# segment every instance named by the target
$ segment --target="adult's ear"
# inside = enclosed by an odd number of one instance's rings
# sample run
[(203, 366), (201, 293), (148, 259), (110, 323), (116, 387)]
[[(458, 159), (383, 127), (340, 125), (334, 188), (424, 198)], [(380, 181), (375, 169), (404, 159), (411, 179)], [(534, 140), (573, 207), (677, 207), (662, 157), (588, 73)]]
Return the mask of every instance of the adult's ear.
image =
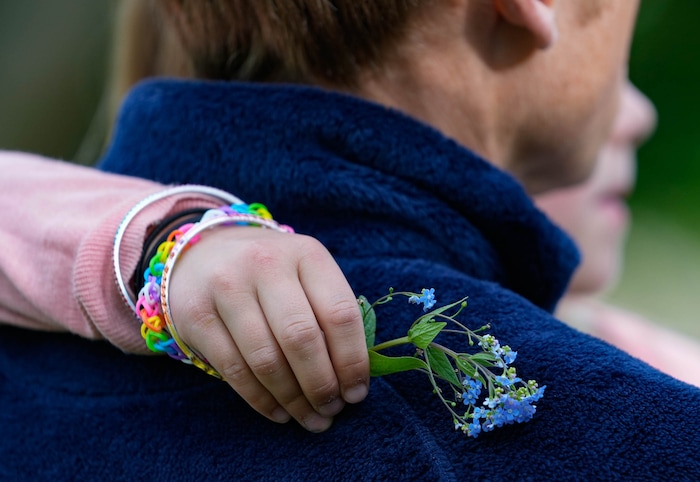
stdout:
[[(527, 29), (534, 37), (538, 47), (544, 49), (550, 47), (556, 42), (558, 35), (553, 6), (555, 0), (492, 0), (497, 11), (506, 21), (514, 25)], [(587, 0), (573, 0), (576, 1), (589, 1)]]

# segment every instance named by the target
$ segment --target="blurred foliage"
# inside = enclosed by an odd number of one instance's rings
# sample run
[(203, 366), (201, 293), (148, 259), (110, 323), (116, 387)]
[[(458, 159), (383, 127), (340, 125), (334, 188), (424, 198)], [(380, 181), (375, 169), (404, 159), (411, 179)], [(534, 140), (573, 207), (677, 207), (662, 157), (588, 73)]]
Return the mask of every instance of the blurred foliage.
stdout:
[(657, 132), (639, 152), (638, 188), (631, 200), (632, 209), (655, 212), (672, 223), (688, 226), (700, 239), (700, 123), (695, 122), (695, 115), (700, 106), (700, 96), (698, 90), (700, 35), (697, 24), (700, 17), (700, 3), (696, 0), (643, 0), (631, 55), (630, 76), (633, 82), (652, 99), (658, 109), (659, 123)]
[(0, 148), (36, 152), (50, 157), (73, 159), (80, 146), (85, 133), (95, 118), (107, 70), (110, 33), (114, 3), (109, 0), (23, 0), (19, 1), (0, 1)]

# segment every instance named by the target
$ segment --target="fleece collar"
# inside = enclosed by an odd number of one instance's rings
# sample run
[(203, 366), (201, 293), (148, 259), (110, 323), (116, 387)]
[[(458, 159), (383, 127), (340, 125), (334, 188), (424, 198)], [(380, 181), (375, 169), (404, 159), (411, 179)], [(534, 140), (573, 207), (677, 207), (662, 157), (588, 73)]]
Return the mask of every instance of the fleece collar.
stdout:
[(551, 310), (564, 289), (579, 257), (571, 241), (538, 211), (515, 179), (430, 127), (399, 112), (349, 96), (307, 87), (218, 82), (157, 80), (139, 85), (125, 101), (112, 145), (99, 167), (103, 169), (148, 178), (165, 183), (202, 183), (228, 190), (247, 200), (266, 203), (278, 220), (319, 238), (335, 253), (359, 257), (367, 253), (367, 243), (356, 238), (372, 236), (371, 249), (374, 255), (416, 257), (442, 263), (480, 279), (496, 282), (522, 295), (543, 308)]

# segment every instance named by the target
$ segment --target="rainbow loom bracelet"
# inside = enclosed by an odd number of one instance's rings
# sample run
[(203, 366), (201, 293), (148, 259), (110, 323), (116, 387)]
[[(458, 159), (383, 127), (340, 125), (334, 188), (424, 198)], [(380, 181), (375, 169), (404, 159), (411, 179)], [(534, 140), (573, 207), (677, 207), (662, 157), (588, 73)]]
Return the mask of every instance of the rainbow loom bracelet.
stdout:
[(230, 226), (238, 226), (242, 225), (257, 226), (283, 232), (293, 232), (292, 228), (276, 223), (264, 205), (256, 203), (251, 205), (239, 204), (208, 210), (199, 222), (185, 225), (171, 232), (166, 241), (160, 245), (144, 273), (144, 286), (139, 293), (135, 310), (142, 322), (141, 333), (149, 349), (157, 353), (164, 353), (182, 362), (195, 365), (210, 375), (221, 378), (220, 374), (212, 367), (204, 357), (189, 347), (180, 338), (170, 315), (169, 302), (169, 279), (175, 264), (180, 255), (199, 240), (202, 232), (219, 225)]
[(116, 283), (122, 298), (133, 312), (135, 309), (135, 300), (132, 299), (123, 277), (121, 267), (121, 245), (129, 226), (137, 216), (140, 213), (150, 206), (170, 196), (185, 194), (196, 194), (209, 196), (221, 202), (233, 205), (238, 205), (243, 204), (243, 201), (229, 193), (219, 189), (201, 185), (179, 185), (152, 194), (143, 199), (128, 212), (121, 222), (115, 234), (113, 249), (113, 268)]

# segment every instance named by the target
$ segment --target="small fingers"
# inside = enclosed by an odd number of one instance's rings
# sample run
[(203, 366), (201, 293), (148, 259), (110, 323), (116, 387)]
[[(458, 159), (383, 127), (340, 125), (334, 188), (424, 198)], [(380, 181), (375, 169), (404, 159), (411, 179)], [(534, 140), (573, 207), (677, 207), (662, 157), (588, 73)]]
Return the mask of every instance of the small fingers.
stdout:
[[(326, 344), (325, 336), (321, 329), (300, 285), (294, 286), (276, 286), (269, 285), (259, 291), (260, 303), (265, 310), (265, 316), (268, 320), (271, 330), (305, 397), (318, 413), (327, 417), (335, 416), (344, 407), (344, 401), (341, 396), (339, 383)], [(278, 295), (274, 293), (288, 292), (285, 303), (280, 303)]]
[[(318, 412), (303, 391), (296, 371), (292, 369), (285, 353), (278, 343), (261, 310), (252, 308), (258, 306), (257, 302), (245, 304), (248, 308), (243, 311), (237, 310), (229, 311), (231, 304), (225, 303), (219, 307), (219, 311), (237, 345), (241, 355), (251, 374), (275, 399), (286, 411), (308, 430), (315, 432), (323, 431), (330, 427), (332, 421), (330, 417), (340, 410), (340, 407), (332, 413)], [(313, 370), (305, 371), (302, 377), (313, 377)], [(230, 382), (227, 375), (221, 374)]]
[(179, 317), (178, 331), (187, 344), (201, 353), (207, 360), (222, 376), (227, 383), (256, 411), (273, 421), (284, 424), (290, 420), (290, 415), (275, 398), (255, 376), (246, 362), (224, 324), (216, 317), (191, 323), (184, 322), (183, 317)]
[(342, 272), (329, 253), (321, 246), (321, 250), (309, 250), (307, 256), (302, 261), (299, 268), (300, 280), (319, 325), (325, 334), (326, 341), (333, 366), (341, 388), (343, 398), (349, 403), (357, 403), (367, 396), (369, 385), (369, 362), (362, 318), (356, 297), (345, 278)]

